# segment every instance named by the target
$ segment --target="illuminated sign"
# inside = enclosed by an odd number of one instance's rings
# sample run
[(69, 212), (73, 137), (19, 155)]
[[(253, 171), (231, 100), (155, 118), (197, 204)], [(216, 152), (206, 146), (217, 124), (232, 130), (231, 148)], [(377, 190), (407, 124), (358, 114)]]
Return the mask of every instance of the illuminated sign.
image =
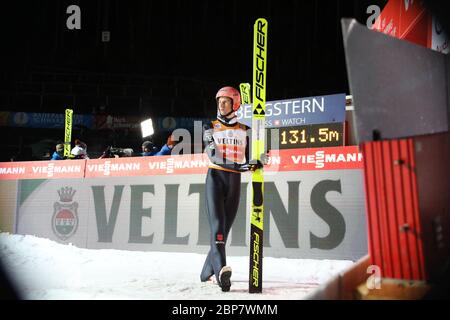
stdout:
[[(265, 118), (265, 128), (272, 128), (303, 125), (308, 125), (322, 123), (337, 123), (345, 121), (345, 116), (346, 94), (335, 94), (330, 95), (291, 99), (271, 101), (266, 101)], [(241, 105), (240, 109), (236, 112), (237, 119), (241, 123), (251, 127), (252, 107), (251, 103), (245, 105)]]
[[(272, 149), (271, 145), (276, 149), (284, 149), (307, 148), (329, 147), (344, 146), (344, 136), (343, 123), (328, 123), (326, 124), (318, 124), (299, 126), (293, 126), (274, 129), (268, 129), (269, 137), (268, 141), (269, 149)], [(275, 139), (275, 141), (271, 141), (271, 139)]]

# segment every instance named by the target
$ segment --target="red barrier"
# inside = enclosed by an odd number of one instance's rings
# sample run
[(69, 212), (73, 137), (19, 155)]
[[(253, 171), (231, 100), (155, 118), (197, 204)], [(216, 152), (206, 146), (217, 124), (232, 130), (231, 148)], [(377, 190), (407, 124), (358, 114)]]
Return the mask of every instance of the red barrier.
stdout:
[[(42, 179), (75, 178), (113, 177), (128, 176), (165, 175), (192, 174), (206, 173), (209, 163), (207, 154), (193, 154), (191, 155), (139, 157), (99, 159), (54, 161), (12, 162), (0, 163), (0, 180), (11, 179)], [(358, 169), (363, 169), (362, 157), (357, 146), (348, 146), (346, 147), (337, 147), (302, 149), (279, 150), (271, 151), (270, 156), (270, 164), (264, 169), (268, 172), (286, 171), (319, 170)]]
[(369, 243), (369, 253), (372, 264), (381, 267), (382, 277), (413, 280), (429, 280), (438, 279), (445, 266), (446, 260), (450, 258), (450, 219), (447, 213), (450, 207), (448, 196), (449, 185), (450, 133), (439, 134), (403, 139), (369, 142), (362, 143), (362, 150), (364, 157), (364, 174)]
[(365, 159), (366, 206), (368, 214), (369, 238), (369, 254), (371, 258), (371, 264), (381, 266), (383, 277), (417, 280), (425, 279), (425, 273), (422, 256), (422, 246), (419, 239), (420, 235), (419, 211), (415, 203), (417, 196), (417, 187), (415, 171), (415, 162), (412, 147), (412, 139), (371, 142), (362, 144)]
[(41, 161), (19, 162), (6, 162), (0, 163), (0, 180), (23, 179), (47, 179), (70, 178), (83, 178), (85, 174), (85, 170), (86, 160), (68, 160), (66, 161)]

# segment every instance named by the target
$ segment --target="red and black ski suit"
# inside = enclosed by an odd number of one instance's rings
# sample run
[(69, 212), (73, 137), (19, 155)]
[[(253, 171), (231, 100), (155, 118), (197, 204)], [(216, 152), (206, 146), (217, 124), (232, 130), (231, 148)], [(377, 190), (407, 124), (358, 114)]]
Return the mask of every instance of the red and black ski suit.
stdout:
[(206, 150), (210, 160), (210, 163), (206, 179), (206, 210), (211, 230), (210, 249), (204, 264), (200, 277), (201, 281), (206, 281), (214, 274), (219, 283), (219, 273), (222, 267), (226, 265), (226, 256), (225, 247), (228, 235), (234, 221), (238, 208), (240, 196), (241, 172), (250, 170), (251, 166), (248, 162), (249, 156), (249, 139), (247, 133), (248, 127), (240, 123), (228, 124), (217, 120), (211, 122), (204, 134), (204, 141), (207, 145)]

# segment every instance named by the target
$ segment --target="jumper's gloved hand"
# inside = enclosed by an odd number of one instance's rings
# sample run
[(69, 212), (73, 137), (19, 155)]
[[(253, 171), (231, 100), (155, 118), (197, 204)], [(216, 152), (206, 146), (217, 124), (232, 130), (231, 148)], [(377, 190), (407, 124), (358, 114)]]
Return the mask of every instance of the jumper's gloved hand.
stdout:
[(207, 147), (207, 148), (212, 150), (216, 147), (213, 136), (214, 130), (212, 129), (206, 129), (204, 132), (203, 136), (203, 140)]
[(204, 131), (204, 141), (208, 143), (210, 143), (214, 141), (213, 136), (213, 129), (209, 129)]
[(244, 171), (252, 171), (252, 172), (258, 169), (260, 169), (264, 166), (262, 162), (258, 160), (251, 160), (250, 163), (246, 163), (242, 165), (241, 166), (241, 170)]
[(260, 159), (261, 160), (252, 160), (245, 164), (241, 165), (241, 170), (244, 171), (254, 171), (262, 168), (269, 163), (269, 157), (268, 152), (261, 154)]

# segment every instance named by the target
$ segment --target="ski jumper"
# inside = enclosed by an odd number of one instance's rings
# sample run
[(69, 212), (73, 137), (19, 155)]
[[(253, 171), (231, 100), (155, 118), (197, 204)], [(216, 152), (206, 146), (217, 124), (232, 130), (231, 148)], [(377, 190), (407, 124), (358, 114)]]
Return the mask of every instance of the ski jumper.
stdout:
[(200, 277), (201, 281), (206, 281), (214, 274), (219, 283), (219, 273), (222, 267), (226, 265), (226, 256), (225, 247), (229, 233), (238, 210), (240, 195), (241, 172), (249, 170), (244, 166), (248, 164), (249, 154), (249, 139), (247, 135), (248, 127), (237, 122), (229, 124), (216, 120), (210, 123), (209, 130), (212, 131), (212, 138), (205, 139), (207, 146), (206, 150), (210, 160), (210, 163), (206, 179), (206, 211), (208, 218), (211, 232), (210, 245), (210, 249), (204, 264)]

